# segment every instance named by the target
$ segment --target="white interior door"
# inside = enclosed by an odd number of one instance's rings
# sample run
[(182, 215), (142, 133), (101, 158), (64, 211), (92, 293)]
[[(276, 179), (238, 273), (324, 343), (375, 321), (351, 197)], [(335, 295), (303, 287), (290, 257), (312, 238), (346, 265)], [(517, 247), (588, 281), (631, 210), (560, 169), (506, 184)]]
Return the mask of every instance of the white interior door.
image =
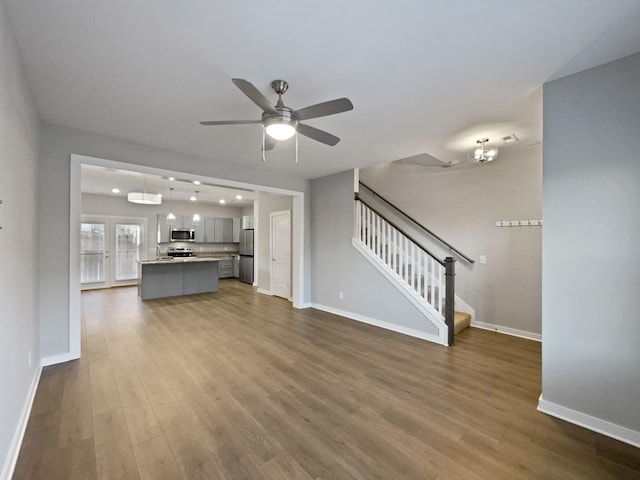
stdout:
[(271, 225), (271, 292), (273, 295), (289, 299), (291, 296), (291, 211), (283, 211), (270, 213)]
[(145, 222), (143, 219), (122, 219), (110, 217), (92, 218), (83, 216), (81, 224), (81, 286), (82, 290), (101, 288), (108, 288), (114, 286), (136, 284), (138, 277), (138, 263), (143, 245), (143, 234)]

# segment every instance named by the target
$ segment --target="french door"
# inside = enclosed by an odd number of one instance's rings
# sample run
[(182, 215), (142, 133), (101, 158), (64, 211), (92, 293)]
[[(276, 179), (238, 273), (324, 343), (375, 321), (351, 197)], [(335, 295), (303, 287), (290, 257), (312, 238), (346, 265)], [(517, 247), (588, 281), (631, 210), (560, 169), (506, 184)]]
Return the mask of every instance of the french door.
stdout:
[(130, 219), (110, 217), (93, 217), (83, 216), (81, 221), (80, 238), (80, 268), (81, 286), (82, 290), (136, 284), (138, 277), (138, 264), (143, 246), (145, 219)]

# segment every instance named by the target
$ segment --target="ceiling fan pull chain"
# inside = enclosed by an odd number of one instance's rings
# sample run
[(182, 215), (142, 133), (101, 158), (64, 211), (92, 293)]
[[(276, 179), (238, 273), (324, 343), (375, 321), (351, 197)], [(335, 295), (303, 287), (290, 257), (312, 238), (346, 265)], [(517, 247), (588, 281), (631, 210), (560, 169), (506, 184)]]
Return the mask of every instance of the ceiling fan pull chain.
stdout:
[(265, 130), (263, 126), (262, 133), (262, 161), (265, 162), (266, 162), (265, 149)]
[(295, 139), (295, 159), (296, 167), (298, 164), (298, 134), (296, 130)]

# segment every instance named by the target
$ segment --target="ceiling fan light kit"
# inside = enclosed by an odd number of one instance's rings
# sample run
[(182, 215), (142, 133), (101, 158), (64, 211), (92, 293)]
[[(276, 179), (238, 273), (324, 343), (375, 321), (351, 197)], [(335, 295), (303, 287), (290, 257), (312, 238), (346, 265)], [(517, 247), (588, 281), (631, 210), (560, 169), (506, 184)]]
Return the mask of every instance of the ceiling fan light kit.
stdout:
[(482, 138), (475, 141), (479, 145), (476, 149), (469, 153), (468, 160), (472, 163), (482, 164), (491, 162), (497, 158), (498, 152), (497, 148), (487, 148), (486, 143), (490, 140), (487, 138)]
[(336, 145), (341, 139), (329, 133), (299, 122), (301, 121), (340, 113), (354, 109), (350, 99), (342, 98), (309, 106), (296, 111), (284, 105), (282, 95), (288, 90), (289, 84), (284, 80), (273, 80), (270, 86), (278, 96), (278, 102), (273, 106), (266, 97), (252, 84), (246, 80), (234, 78), (232, 82), (251, 100), (263, 110), (261, 120), (202, 121), (200, 125), (227, 125), (250, 124), (262, 124), (263, 130), (269, 138), (267, 142), (263, 137), (263, 161), (265, 150), (270, 150), (276, 146), (273, 140), (280, 141), (286, 140), (299, 133), (321, 143), (331, 146)]

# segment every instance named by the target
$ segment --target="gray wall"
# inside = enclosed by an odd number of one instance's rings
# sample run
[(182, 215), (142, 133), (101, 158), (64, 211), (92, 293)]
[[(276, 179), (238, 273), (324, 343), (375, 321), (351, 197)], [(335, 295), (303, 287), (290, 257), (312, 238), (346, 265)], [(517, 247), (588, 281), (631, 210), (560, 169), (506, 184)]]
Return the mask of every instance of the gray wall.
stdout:
[[(186, 215), (191, 216), (197, 211), (202, 217), (217, 216), (231, 218), (241, 218), (244, 209), (240, 208), (210, 204), (199, 202), (197, 209), (194, 203), (172, 200), (170, 209), (167, 205), (141, 205), (128, 202), (125, 197), (93, 194), (82, 194), (82, 215), (97, 215), (142, 217), (147, 219), (147, 229), (141, 258), (154, 258), (157, 242), (157, 214), (166, 215), (170, 210), (176, 215)], [(221, 244), (201, 243), (170, 244), (162, 243), (161, 252), (165, 252), (168, 246), (188, 246), (196, 253), (200, 251), (221, 251), (238, 249), (238, 243)]]
[[(353, 170), (310, 181), (310, 192), (311, 204), (310, 208), (311, 238), (311, 298), (313, 303), (383, 322), (433, 335), (437, 335), (437, 329), (427, 322), (419, 311), (371, 264), (352, 246), (353, 226)], [(339, 292), (343, 292), (343, 300), (339, 300)]]
[[(393, 164), (389, 163), (360, 170), (361, 180), (475, 261), (473, 265), (459, 259), (456, 263), (456, 294), (476, 311), (476, 321), (538, 335), (541, 333), (541, 227), (497, 228), (494, 223), (499, 220), (540, 219), (542, 209), (542, 149), (538, 146), (509, 151), (506, 147), (495, 162), (485, 165), (444, 168)], [(423, 243), (442, 258), (452, 254), (426, 238)], [(419, 239), (420, 233), (398, 218), (400, 224)], [(479, 263), (480, 254), (486, 256), (487, 263), (483, 265)]]
[(238, 167), (215, 160), (185, 155), (120, 139), (55, 125), (43, 122), (40, 129), (40, 155), (38, 184), (39, 190), (48, 193), (38, 201), (38, 220), (42, 245), (38, 258), (40, 273), (40, 334), (42, 356), (46, 357), (69, 352), (68, 338), (69, 322), (69, 286), (70, 164), (70, 153), (85, 155), (133, 164), (153, 167), (292, 190), (303, 191), (305, 185), (303, 180), (284, 176), (280, 173), (269, 174), (261, 171)]
[(544, 165), (543, 300), (543, 396), (545, 400), (640, 432), (640, 222), (640, 53), (630, 57), (548, 83), (544, 88)]
[[(293, 206), (293, 197), (285, 195), (272, 194), (259, 192), (258, 197), (258, 201), (254, 204), (255, 208), (256, 222), (255, 226), (256, 244), (255, 251), (257, 255), (258, 276), (257, 283), (259, 288), (268, 291), (270, 290), (270, 213), (275, 212), (288, 210), (292, 212)], [(291, 216), (291, 224), (293, 229), (293, 213)]]
[[(39, 351), (37, 309), (37, 228), (36, 213), (37, 195), (36, 184), (38, 133), (38, 119), (23, 72), (14, 38), (6, 16), (4, 3), (0, 1), (0, 198), (3, 202), (0, 206), (0, 249), (3, 253), (0, 269), (0, 478), (8, 467), (12, 440), (14, 436), (33, 381), (39, 367)], [(31, 351), (32, 365), (27, 363)]]

